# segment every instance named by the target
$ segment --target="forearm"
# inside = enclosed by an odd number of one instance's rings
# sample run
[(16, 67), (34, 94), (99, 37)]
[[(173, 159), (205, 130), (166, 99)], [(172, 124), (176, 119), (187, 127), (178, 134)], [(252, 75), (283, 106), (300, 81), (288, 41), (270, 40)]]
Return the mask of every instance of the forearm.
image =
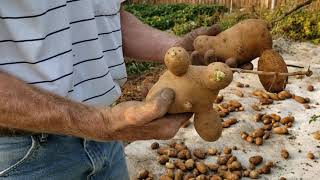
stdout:
[(159, 62), (163, 62), (164, 55), (169, 48), (173, 46), (179, 39), (178, 37), (162, 31), (153, 28), (145, 24), (144, 24), (133, 15), (123, 10), (121, 12), (121, 23), (122, 29), (123, 43), (124, 55), (131, 58), (144, 60), (147, 61)]
[(68, 100), (64, 98), (34, 87), (23, 82), (12, 76), (2, 72), (0, 72), (0, 112), (1, 110), (0, 119), (0, 126), (2, 127), (19, 129), (28, 131), (37, 132), (70, 135), (81, 137), (89, 137), (93, 134), (88, 127), (92, 127), (92, 131), (95, 131), (94, 125), (98, 125), (98, 122), (93, 122), (96, 120), (100, 120), (102, 117), (98, 109), (79, 103)]

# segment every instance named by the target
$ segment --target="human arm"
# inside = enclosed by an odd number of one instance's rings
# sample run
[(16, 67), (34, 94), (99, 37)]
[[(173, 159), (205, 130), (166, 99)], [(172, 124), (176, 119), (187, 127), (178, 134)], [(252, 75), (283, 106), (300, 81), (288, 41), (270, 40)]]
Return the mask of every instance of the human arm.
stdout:
[(174, 93), (170, 90), (164, 90), (164, 95), (160, 95), (150, 102), (139, 102), (129, 101), (112, 107), (99, 108), (72, 101), (27, 84), (11, 75), (0, 71), (0, 127), (19, 129), (34, 132), (69, 135), (96, 140), (126, 140), (149, 139), (164, 139), (171, 138), (177, 131), (183, 122), (189, 119), (190, 115), (186, 114), (170, 116), (164, 116), (167, 110), (174, 98)]
[(122, 29), (123, 43), (124, 55), (128, 57), (140, 60), (156, 62), (163, 62), (164, 55), (168, 49), (174, 46), (179, 46), (184, 48), (188, 51), (193, 51), (193, 40), (199, 35), (215, 35), (220, 32), (220, 28), (216, 25), (214, 25), (208, 28), (203, 27), (195, 30), (181, 37), (176, 36), (164, 31), (161, 31), (144, 24), (138, 19), (135, 16), (124, 10), (121, 10), (121, 23)]

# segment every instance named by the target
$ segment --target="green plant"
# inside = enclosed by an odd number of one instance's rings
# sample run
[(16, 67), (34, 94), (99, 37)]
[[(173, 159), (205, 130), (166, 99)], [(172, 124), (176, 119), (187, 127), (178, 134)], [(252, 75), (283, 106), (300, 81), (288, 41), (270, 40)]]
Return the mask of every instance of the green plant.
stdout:
[(314, 115), (310, 118), (309, 123), (310, 125), (312, 122), (316, 122), (318, 119), (319, 117), (320, 119), (320, 115)]

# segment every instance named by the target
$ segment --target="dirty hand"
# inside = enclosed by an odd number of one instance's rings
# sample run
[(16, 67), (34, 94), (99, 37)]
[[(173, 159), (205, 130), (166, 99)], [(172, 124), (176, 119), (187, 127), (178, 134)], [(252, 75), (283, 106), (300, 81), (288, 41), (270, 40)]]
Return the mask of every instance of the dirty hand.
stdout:
[(180, 38), (175, 45), (175, 46), (182, 47), (191, 53), (193, 51), (194, 51), (193, 43), (196, 37), (200, 35), (204, 35), (215, 36), (221, 32), (221, 29), (219, 25), (215, 24), (210, 27), (201, 27), (194, 30), (188, 33)]
[(177, 132), (182, 125), (191, 118), (192, 114), (187, 113), (172, 115), (166, 115), (170, 105), (173, 103), (175, 95), (173, 90), (169, 89), (164, 89), (151, 100), (147, 102), (131, 101), (121, 103), (102, 113), (106, 116), (106, 124), (109, 137), (115, 140), (125, 140), (132, 141), (136, 140), (159, 139), (169, 139), (173, 137)]

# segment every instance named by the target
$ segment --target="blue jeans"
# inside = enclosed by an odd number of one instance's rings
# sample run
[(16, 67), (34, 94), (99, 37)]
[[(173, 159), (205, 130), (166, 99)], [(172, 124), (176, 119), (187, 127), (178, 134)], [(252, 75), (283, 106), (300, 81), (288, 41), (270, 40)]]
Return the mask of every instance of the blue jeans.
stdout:
[(78, 138), (66, 136), (48, 135), (50, 136), (40, 136), (5, 137), (0, 137), (0, 180), (74, 180), (129, 180), (129, 177), (124, 155), (123, 147), (122, 143), (114, 141), (110, 142), (98, 142), (85, 140)]

